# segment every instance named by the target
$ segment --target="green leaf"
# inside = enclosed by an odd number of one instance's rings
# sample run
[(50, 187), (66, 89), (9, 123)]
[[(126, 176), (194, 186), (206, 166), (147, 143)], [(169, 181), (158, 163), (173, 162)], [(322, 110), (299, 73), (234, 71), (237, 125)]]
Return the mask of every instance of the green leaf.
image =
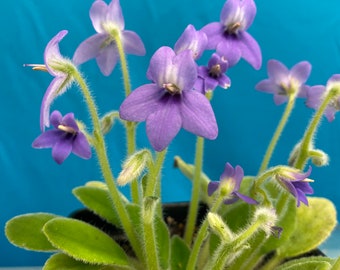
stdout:
[(118, 269), (114, 266), (104, 265), (93, 265), (82, 262), (83, 261), (78, 261), (67, 255), (62, 253), (59, 253), (52, 255), (45, 263), (43, 270), (53, 270), (57, 269), (68, 270), (76, 270), (80, 269), (89, 270), (114, 270)]
[(98, 215), (107, 221), (120, 228), (120, 223), (119, 219), (118, 214), (114, 208), (108, 190), (104, 188), (91, 185), (87, 186), (83, 186), (73, 189), (73, 193), (77, 198), (85, 206)]
[(321, 243), (329, 237), (335, 226), (337, 221), (335, 208), (332, 202), (324, 198), (319, 198), (311, 197), (313, 198), (308, 198), (309, 206), (302, 205), (298, 208), (297, 208), (296, 225), (295, 229), (289, 240), (279, 247), (277, 251), (281, 257), (293, 257), (307, 252), (318, 247)]
[(333, 264), (333, 260), (329, 258), (320, 256), (318, 257), (307, 257), (299, 259), (293, 260), (292, 260), (277, 267), (276, 270), (326, 270), (331, 269), (331, 265)]
[(8, 239), (12, 244), (25, 249), (37, 251), (43, 251), (47, 252), (56, 251), (56, 249), (49, 241), (44, 234), (42, 229), (46, 222), (57, 217), (56, 215), (47, 213), (31, 213), (33, 214), (28, 214), (17, 216), (13, 218), (6, 223), (5, 229), (5, 233)]
[(183, 239), (178, 236), (175, 235), (171, 240), (171, 269), (174, 270), (179, 270), (186, 269), (187, 264), (190, 254), (190, 250), (188, 246), (186, 244)]
[(121, 266), (128, 266), (129, 262), (127, 256), (122, 248), (111, 238), (106, 234), (100, 230), (82, 221), (68, 218), (55, 218), (46, 223), (43, 230), (50, 242), (56, 247), (75, 259), (94, 264), (111, 264)]

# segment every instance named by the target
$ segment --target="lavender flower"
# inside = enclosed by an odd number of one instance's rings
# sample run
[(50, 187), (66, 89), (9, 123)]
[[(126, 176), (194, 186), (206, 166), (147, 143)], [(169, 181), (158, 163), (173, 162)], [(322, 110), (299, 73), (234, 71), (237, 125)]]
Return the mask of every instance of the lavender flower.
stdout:
[(176, 43), (175, 42), (174, 50), (177, 54), (183, 51), (184, 50), (189, 49), (191, 50), (193, 54), (193, 58), (196, 60), (200, 58), (206, 47), (207, 43), (207, 37), (205, 33), (201, 31), (197, 31), (194, 26), (190, 24), (186, 28)]
[(157, 151), (161, 151), (166, 148), (179, 131), (181, 127), (188, 131), (200, 136), (210, 139), (215, 139), (218, 133), (218, 129), (214, 113), (210, 103), (206, 97), (197, 91), (192, 90), (197, 77), (197, 67), (194, 61), (190, 50), (186, 50), (176, 55), (174, 51), (168, 47), (160, 47), (151, 58), (147, 74), (152, 83), (141, 86), (136, 89), (125, 99), (120, 108), (120, 117), (123, 119), (137, 122), (146, 121), (146, 127), (147, 135), (152, 146)]
[(124, 50), (127, 54), (141, 55), (145, 55), (145, 48), (143, 43), (139, 36), (135, 32), (124, 30), (125, 23), (120, 5), (119, 0), (112, 0), (108, 6), (103, 0), (96, 0), (91, 7), (90, 12), (90, 17), (97, 34), (93, 35), (81, 43), (76, 50), (73, 57), (73, 61), (78, 65), (83, 63), (93, 58), (95, 58), (102, 73), (106, 76), (110, 75), (118, 60), (119, 56), (117, 47), (114, 36), (119, 35), (123, 44)]
[(36, 70), (41, 70), (48, 71), (54, 78), (45, 92), (41, 106), (40, 117), (40, 126), (42, 132), (45, 128), (50, 126), (50, 121), (49, 117), (50, 111), (50, 107), (55, 98), (60, 95), (63, 94), (72, 83), (73, 79), (72, 73), (76, 68), (71, 61), (63, 57), (60, 53), (59, 47), (59, 43), (69, 31), (64, 30), (61, 31), (55, 36), (50, 40), (45, 49), (44, 55), (44, 59), (45, 65), (29, 64), (25, 66), (32, 66)]
[(256, 7), (253, 0), (228, 0), (224, 5), (220, 15), (220, 22), (214, 22), (207, 25), (202, 28), (202, 31), (205, 32), (208, 38), (208, 49), (217, 49), (221, 55), (228, 54), (230, 50), (234, 54), (244, 58), (248, 62), (257, 70), (261, 67), (262, 61), (261, 49), (256, 41), (247, 31), (253, 21), (256, 14)]
[(198, 78), (196, 81), (194, 88), (204, 94), (209, 91), (214, 90), (218, 85), (223, 88), (228, 88), (231, 82), (229, 77), (225, 73), (229, 66), (229, 64), (225, 57), (222, 57), (215, 53), (214, 53), (210, 59), (207, 66), (202, 66), (198, 67)]
[(267, 65), (268, 79), (262, 80), (254, 87), (258, 90), (268, 93), (274, 94), (274, 101), (277, 106), (287, 101), (289, 95), (295, 94), (299, 97), (305, 98), (307, 94), (307, 89), (310, 87), (304, 84), (307, 80), (310, 74), (311, 70), (311, 65), (309, 62), (305, 61), (300, 62), (293, 66), (291, 70), (288, 70), (287, 67), (280, 62), (276, 60), (269, 60)]
[(277, 178), (279, 183), (295, 197), (297, 201), (297, 207), (301, 206), (300, 205), (300, 202), (305, 203), (303, 204), (308, 205), (308, 201), (306, 195), (304, 194), (313, 194), (313, 190), (309, 183), (310, 182), (312, 182), (312, 180), (308, 178), (311, 173), (312, 168), (310, 165), (309, 168), (307, 172), (306, 173), (302, 173), (296, 169), (292, 168), (286, 169), (282, 172), (277, 174)]
[(32, 144), (33, 148), (52, 148), (52, 156), (55, 161), (60, 164), (68, 157), (71, 152), (82, 158), (87, 159), (91, 158), (91, 149), (89, 144), (84, 134), (80, 131), (78, 126), (74, 118), (74, 113), (68, 113), (63, 118), (59, 111), (53, 111), (51, 115), (50, 120), (54, 128), (46, 131), (36, 138)]
[[(321, 104), (322, 101), (325, 96), (326, 92), (333, 88), (336, 84), (340, 89), (339, 84), (340, 86), (340, 74), (334, 74), (327, 82), (327, 83), (326, 87), (321, 85), (318, 85), (310, 87), (307, 91), (307, 98), (306, 105), (311, 108), (316, 109), (318, 109)], [(337, 97), (330, 102), (325, 110), (324, 114), (325, 116), (329, 122), (333, 121), (335, 118), (335, 113), (340, 110), (340, 97)]]
[[(211, 196), (216, 190), (226, 188), (227, 191), (226, 193), (227, 198), (224, 201), (225, 204), (231, 204), (235, 202), (239, 199), (241, 199), (249, 204), (258, 204), (257, 201), (249, 197), (238, 192), (239, 191), (241, 182), (244, 176), (243, 168), (237, 165), (234, 169), (230, 163), (226, 163), (224, 171), (220, 177), (220, 181), (213, 181), (209, 182), (208, 187), (208, 195)], [(231, 193), (227, 192), (232, 190)]]

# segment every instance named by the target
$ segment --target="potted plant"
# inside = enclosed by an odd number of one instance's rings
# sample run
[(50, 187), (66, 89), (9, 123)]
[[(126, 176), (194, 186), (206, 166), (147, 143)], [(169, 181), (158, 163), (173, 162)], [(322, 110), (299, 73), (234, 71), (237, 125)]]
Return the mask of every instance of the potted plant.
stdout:
[[(60, 165), (72, 153), (87, 160), (96, 154), (103, 181), (89, 181), (71, 191), (88, 211), (64, 217), (49, 213), (33, 213), (17, 216), (7, 222), (5, 232), (10, 242), (22, 248), (44, 252), (53, 252), (42, 269), (261, 269), (340, 269), (340, 260), (308, 253), (314, 250), (330, 235), (336, 224), (336, 213), (334, 205), (328, 199), (305, 196), (313, 193), (310, 161), (317, 167), (328, 164), (328, 155), (314, 146), (317, 129), (323, 116), (332, 121), (340, 103), (340, 74), (332, 75), (326, 85), (308, 86), (306, 82), (311, 72), (311, 64), (306, 61), (299, 62), (290, 69), (277, 60), (270, 60), (267, 65), (268, 77), (254, 86), (257, 90), (273, 94), (275, 104), (288, 104), (270, 142), (257, 175), (247, 176), (240, 165), (226, 164), (218, 181), (211, 179), (202, 171), (204, 140), (217, 138), (218, 126), (210, 101), (216, 88), (230, 88), (231, 80), (225, 73), (243, 58), (256, 70), (262, 66), (261, 50), (257, 42), (247, 31), (256, 15), (256, 7), (253, 0), (227, 0), (222, 8), (219, 22), (211, 22), (198, 31), (193, 25), (188, 25), (173, 47), (162, 46), (152, 55), (146, 75), (150, 83), (131, 90), (126, 54), (145, 55), (145, 49), (142, 41), (136, 33), (124, 29), (124, 18), (118, 0), (113, 0), (108, 4), (101, 0), (95, 0), (89, 14), (96, 33), (81, 43), (70, 60), (60, 53), (59, 44), (68, 32), (63, 30), (56, 34), (46, 46), (43, 65), (26, 64), (36, 70), (46, 71), (54, 77), (43, 98), (40, 117), (41, 134), (33, 142), (33, 148), (52, 148), (52, 158)], [(181, 128), (197, 136), (194, 164), (189, 164), (177, 155), (174, 159), (174, 167), (182, 172), (192, 183), (192, 194), (190, 202), (175, 207), (161, 204), (161, 172), (168, 147)], [(121, 65), (126, 97), (120, 106), (100, 117), (92, 92), (79, 69), (80, 65), (94, 57), (103, 75), (109, 75), (119, 61)], [(307, 106), (315, 110), (303, 136), (291, 152), (287, 164), (268, 167), (272, 154), (298, 98), (305, 98)], [(51, 111), (52, 102), (67, 90), (71, 84), (77, 84), (84, 99), (92, 122), (92, 127), (87, 127), (71, 113), (63, 114), (57, 110)], [(118, 120), (126, 129), (127, 156), (117, 177), (113, 175), (108, 158), (105, 139)], [(152, 149), (139, 149), (136, 143), (136, 128), (139, 122), (144, 122)], [(206, 65), (199, 66), (196, 61), (209, 50), (212, 56)], [(131, 199), (127, 199), (119, 189), (120, 185), (130, 185)]]

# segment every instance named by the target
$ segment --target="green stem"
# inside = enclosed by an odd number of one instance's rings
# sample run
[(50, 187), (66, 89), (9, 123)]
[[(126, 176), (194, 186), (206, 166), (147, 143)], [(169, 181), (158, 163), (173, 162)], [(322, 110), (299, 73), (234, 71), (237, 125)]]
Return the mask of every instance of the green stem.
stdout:
[(160, 172), (163, 166), (164, 161), (167, 151), (167, 149), (164, 150), (160, 152), (157, 152), (157, 155), (155, 163), (150, 166), (150, 170), (147, 183), (146, 190), (144, 197), (149, 197), (156, 196), (157, 198), (156, 190), (157, 192), (157, 186)]
[[(115, 29), (111, 33), (112, 37), (115, 41), (120, 59), (122, 73), (125, 93), (126, 98), (131, 92), (131, 86), (128, 65), (125, 54), (123, 45), (121, 40), (119, 31)], [(135, 152), (136, 146), (136, 123), (127, 121), (125, 127), (126, 131), (127, 143), (127, 152), (128, 156)], [(138, 182), (136, 179), (131, 182), (131, 197), (133, 202), (138, 204), (140, 201), (140, 192)]]
[(332, 88), (328, 93), (321, 104), (317, 111), (316, 111), (312, 120), (306, 130), (300, 145), (300, 148), (298, 156), (294, 165), (294, 167), (298, 169), (303, 170), (304, 167), (308, 159), (309, 155), (310, 146), (314, 137), (321, 120), (324, 113), (329, 103), (338, 95), (339, 95), (338, 90), (337, 88)]
[(143, 257), (142, 253), (141, 246), (138, 240), (139, 239), (137, 234), (133, 227), (123, 201), (122, 201), (120, 193), (116, 185), (108, 159), (105, 143), (101, 129), (97, 108), (85, 81), (77, 70), (72, 74), (79, 85), (85, 99), (92, 120), (94, 132), (94, 136), (93, 145), (96, 151), (100, 167), (105, 181), (108, 187), (113, 204), (113, 206), (116, 210), (119, 216), (121, 223), (126, 234), (138, 258), (140, 258), (143, 262)]
[(294, 106), (296, 98), (296, 94), (290, 94), (289, 97), (287, 105), (280, 121), (273, 136), (267, 149), (261, 165), (259, 171), (259, 173), (263, 172), (267, 168), (280, 136), (286, 124)]
[[(193, 247), (191, 251), (186, 270), (195, 270), (196, 268), (197, 261), (200, 250), (207, 235), (209, 224), (207, 219), (206, 217), (201, 225), (194, 242)], [(219, 195), (216, 202), (215, 202), (209, 212), (216, 213), (219, 209), (224, 200), (224, 197), (220, 196)]]
[(203, 159), (204, 139), (203, 137), (197, 137), (195, 157), (195, 168), (193, 182), (192, 193), (191, 198), (185, 231), (184, 238), (185, 242), (190, 246), (192, 241), (193, 235), (195, 229), (198, 210), (199, 206), (200, 190), (200, 184), (202, 168)]

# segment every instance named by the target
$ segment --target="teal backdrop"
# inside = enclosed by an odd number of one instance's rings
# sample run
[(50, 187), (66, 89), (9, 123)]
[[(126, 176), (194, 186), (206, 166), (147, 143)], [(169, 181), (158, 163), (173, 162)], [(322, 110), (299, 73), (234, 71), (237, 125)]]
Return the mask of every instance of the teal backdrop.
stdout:
[[(16, 215), (31, 212), (51, 212), (65, 216), (82, 205), (71, 195), (71, 189), (90, 180), (100, 180), (96, 158), (86, 161), (72, 155), (61, 165), (57, 165), (51, 157), (51, 150), (34, 150), (30, 144), (39, 134), (39, 113), (42, 97), (52, 77), (48, 74), (22, 67), (24, 63), (43, 63), (43, 51), (49, 40), (62, 29), (67, 29), (69, 33), (60, 44), (62, 54), (71, 58), (78, 43), (95, 33), (88, 15), (92, 0), (17, 0), (2, 2), (0, 13), (1, 40), (0, 45), (1, 70), (0, 75), (0, 184), (0, 228), (4, 227), (6, 221)], [(263, 55), (263, 66), (258, 72), (242, 61), (228, 72), (233, 84), (229, 90), (217, 89), (212, 101), (219, 127), (219, 135), (216, 141), (206, 141), (204, 170), (213, 179), (217, 180), (227, 161), (234, 165), (240, 164), (248, 175), (256, 174), (270, 138), (285, 106), (275, 106), (271, 95), (258, 92), (253, 88), (257, 82), (267, 77), (266, 64), (269, 59), (278, 59), (289, 67), (302, 60), (309, 60), (313, 66), (308, 85), (324, 84), (333, 73), (340, 73), (340, 2), (336, 0), (321, 1), (313, 0), (262, 0), (256, 2), (258, 10), (255, 20), (249, 31), (260, 44)], [(198, 29), (210, 22), (217, 21), (225, 0), (206, 1), (198, 0), (121, 0), (127, 30), (136, 31), (143, 40), (147, 50), (146, 57), (128, 56), (133, 89), (147, 82), (145, 75), (149, 60), (156, 49), (163, 45), (172, 46), (188, 24), (192, 24)], [(314, 180), (315, 196), (328, 197), (340, 208), (340, 181), (339, 177), (340, 159), (340, 114), (331, 124), (324, 120), (319, 131), (316, 146), (329, 154), (331, 166), (314, 169), (311, 176)], [(190, 195), (190, 184), (172, 165), (174, 156), (178, 155), (192, 163), (196, 137), (182, 130), (170, 146), (164, 169), (162, 186), (164, 201), (187, 201)], [(93, 60), (81, 66), (102, 113), (118, 108), (123, 98), (123, 92), (119, 64), (109, 78), (102, 76)], [(272, 159), (271, 165), (286, 163), (290, 150), (301, 137), (313, 111), (305, 107), (303, 100), (299, 100)], [(0, 233), (0, 266), (42, 265), (48, 254), (39, 254), (19, 249), (9, 244), (3, 233)], [(63, 113), (73, 111), (78, 119), (88, 123), (88, 114), (77, 88), (73, 87), (52, 105)], [(122, 128), (118, 125), (107, 137), (109, 154), (116, 176), (120, 167), (125, 145)], [(148, 146), (143, 124), (139, 126), (138, 147)]]

